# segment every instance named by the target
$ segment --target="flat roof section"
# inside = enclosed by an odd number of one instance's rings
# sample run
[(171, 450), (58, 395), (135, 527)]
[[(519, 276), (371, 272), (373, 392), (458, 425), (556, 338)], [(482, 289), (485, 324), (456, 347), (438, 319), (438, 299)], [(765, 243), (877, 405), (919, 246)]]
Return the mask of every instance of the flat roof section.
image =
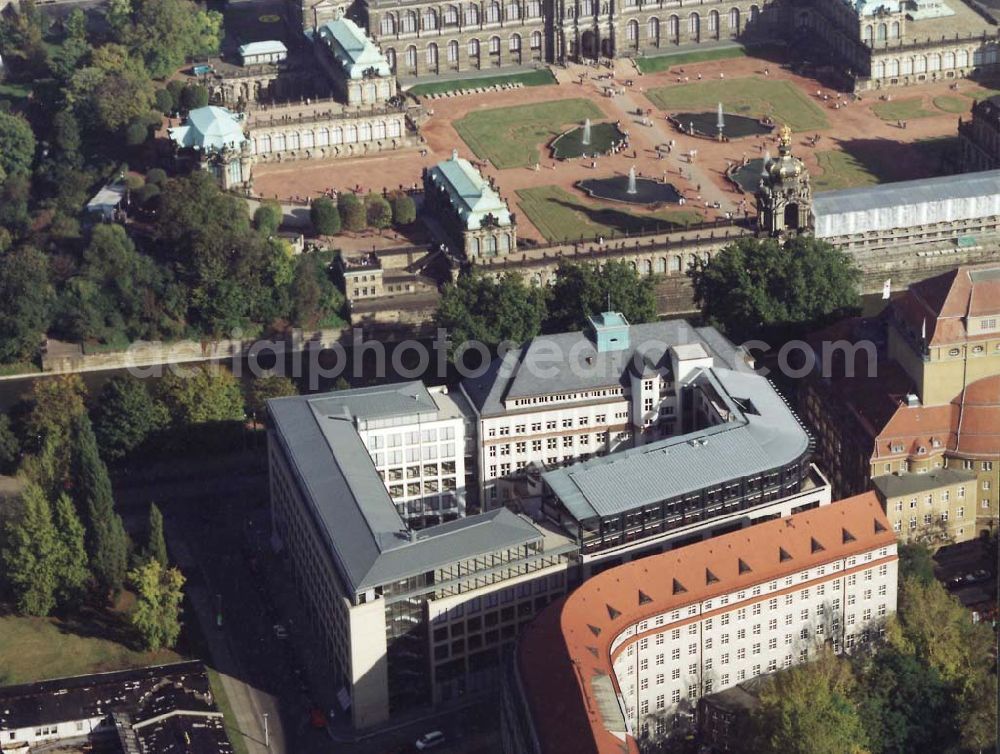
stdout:
[(903, 495), (917, 494), (943, 486), (961, 483), (975, 484), (977, 477), (975, 472), (943, 468), (924, 473), (891, 474), (875, 477), (872, 481), (874, 485), (885, 498), (892, 498)]

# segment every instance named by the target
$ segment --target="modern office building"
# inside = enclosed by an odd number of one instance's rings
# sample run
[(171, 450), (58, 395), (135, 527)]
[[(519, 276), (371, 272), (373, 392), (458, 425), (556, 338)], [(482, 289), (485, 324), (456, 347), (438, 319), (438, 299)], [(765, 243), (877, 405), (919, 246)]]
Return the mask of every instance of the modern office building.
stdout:
[[(572, 542), (504, 509), (462, 518), (462, 419), (444, 392), (429, 392), (419, 382), (270, 401), (269, 456), (273, 545), (286, 555), (311, 626), (325, 647), (331, 687), (344, 700), (355, 728), (367, 728), (383, 724), (394, 714), (495, 685), (502, 647), (512, 642), (518, 628), (566, 588), (567, 557), (576, 550)], [(392, 498), (401, 486), (403, 498)]]
[(183, 752), (187, 754), (232, 754), (234, 749), (226, 734), (223, 715), (216, 706), (206, 669), (201, 662), (191, 662), (50, 680), (0, 688), (0, 750), (17, 754), (47, 751), (72, 752), (112, 752), (124, 754), (160, 754), (168, 752)]
[(697, 370), (715, 365), (735, 368), (742, 354), (713, 328), (694, 328), (681, 319), (631, 326), (621, 313), (605, 312), (592, 319), (587, 331), (540, 336), (496, 359), (481, 376), (464, 379), (460, 388), (475, 412), (476, 456), (483, 508), (491, 508), (517, 499), (521, 505), (539, 504), (541, 495), (540, 471), (686, 431), (679, 410), (679, 386)]
[(702, 695), (717, 692), (763, 674), (806, 661), (821, 643), (829, 642), (836, 651), (847, 651), (877, 636), (885, 619), (896, 609), (897, 560), (896, 539), (874, 493), (869, 493), (610, 569), (590, 579), (565, 598), (547, 608), (521, 636), (503, 688), (501, 703), (503, 751), (507, 754), (637, 754), (639, 740), (654, 740), (668, 730), (676, 713), (693, 709)]

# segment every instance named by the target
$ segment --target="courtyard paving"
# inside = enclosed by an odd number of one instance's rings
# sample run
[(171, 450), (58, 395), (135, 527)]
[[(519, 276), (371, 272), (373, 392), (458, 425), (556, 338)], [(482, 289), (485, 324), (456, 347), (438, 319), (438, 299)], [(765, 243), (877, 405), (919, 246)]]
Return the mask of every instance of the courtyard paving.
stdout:
[[(683, 64), (657, 73), (641, 74), (630, 60), (617, 60), (613, 70), (578, 65), (555, 71), (558, 84), (424, 101), (432, 116), (422, 129), (423, 147), (378, 157), (258, 166), (255, 171), (255, 190), (263, 197), (304, 202), (330, 189), (367, 191), (419, 186), (422, 168), (448, 158), (454, 148), (489, 175), (518, 215), (519, 235), (539, 242), (561, 240), (550, 228), (537, 228), (520, 206), (525, 197), (538, 197), (531, 189), (561, 190), (573, 195), (582, 226), (603, 210), (635, 216), (624, 225), (641, 225), (644, 214), (653, 223), (662, 218), (665, 207), (642, 208), (588, 199), (574, 185), (581, 179), (626, 174), (633, 164), (641, 175), (670, 181), (686, 196), (685, 215), (696, 213), (707, 220), (752, 210), (753, 200), (734, 189), (724, 176), (728, 164), (776, 151), (774, 136), (750, 137), (723, 143), (677, 133), (658, 104), (722, 101), (728, 112), (746, 112), (751, 92), (785, 92), (785, 101), (750, 108), (764, 112), (768, 106), (777, 118), (790, 108), (788, 119), (804, 119), (812, 128), (794, 136), (794, 150), (810, 169), (817, 191), (950, 173), (959, 112), (990, 92), (988, 87), (964, 79), (953, 88), (946, 82), (889, 90), (884, 99), (873, 91), (850, 103), (814, 80), (780, 68), (778, 63), (747, 57)], [(585, 111), (619, 124), (630, 134), (630, 149), (597, 159), (596, 170), (591, 159), (553, 160), (546, 145), (553, 132), (551, 124), (511, 130), (507, 125), (511, 113), (499, 109), (541, 104), (550, 111), (557, 100), (569, 100), (564, 130), (577, 125), (575, 115)], [(495, 110), (496, 138), (522, 141), (514, 147), (522, 154), (539, 154), (538, 163), (499, 168), (486, 159), (497, 146), (483, 143), (481, 127), (471, 145), (465, 142), (454, 124), (489, 120), (484, 114)], [(920, 114), (902, 123), (892, 117), (893, 112)], [(655, 147), (675, 141), (670, 154), (661, 155)], [(815, 146), (808, 139), (820, 135)], [(581, 99), (592, 103), (582, 109)], [(600, 78), (612, 72), (614, 79)]]

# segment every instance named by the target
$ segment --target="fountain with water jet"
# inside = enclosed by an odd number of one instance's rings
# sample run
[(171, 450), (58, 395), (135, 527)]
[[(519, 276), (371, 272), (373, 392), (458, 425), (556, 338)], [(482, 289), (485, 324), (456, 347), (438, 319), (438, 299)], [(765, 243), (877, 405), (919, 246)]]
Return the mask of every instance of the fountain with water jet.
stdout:
[(582, 137), (581, 141), (583, 145), (591, 145), (591, 122), (589, 118), (586, 118), (584, 124)]
[(634, 165), (630, 167), (628, 175), (628, 184), (626, 193), (633, 195), (637, 194), (636, 179), (636, 171)]

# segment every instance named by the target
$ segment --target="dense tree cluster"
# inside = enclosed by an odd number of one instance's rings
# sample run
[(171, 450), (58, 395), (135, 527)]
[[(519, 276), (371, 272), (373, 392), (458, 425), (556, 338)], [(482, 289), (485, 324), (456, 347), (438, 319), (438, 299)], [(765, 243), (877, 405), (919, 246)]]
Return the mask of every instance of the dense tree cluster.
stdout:
[(456, 283), (445, 286), (435, 319), (436, 324), (450, 332), (453, 353), (464, 342), (479, 341), (494, 350), (503, 342), (519, 344), (543, 332), (553, 333), (584, 329), (589, 325), (587, 319), (609, 309), (622, 312), (632, 324), (656, 320), (655, 277), (642, 276), (628, 263), (611, 261), (599, 268), (592, 264), (561, 263), (556, 273), (556, 280), (550, 288), (530, 287), (518, 274), (508, 273), (495, 280), (486, 274), (476, 271), (462, 276)]
[(859, 287), (860, 274), (849, 255), (823, 241), (802, 236), (780, 243), (775, 239), (743, 238), (726, 247), (708, 262), (698, 261), (692, 271), (696, 300), (708, 321), (719, 327), (735, 342), (770, 336), (787, 336), (834, 321), (857, 311), (860, 305)]

